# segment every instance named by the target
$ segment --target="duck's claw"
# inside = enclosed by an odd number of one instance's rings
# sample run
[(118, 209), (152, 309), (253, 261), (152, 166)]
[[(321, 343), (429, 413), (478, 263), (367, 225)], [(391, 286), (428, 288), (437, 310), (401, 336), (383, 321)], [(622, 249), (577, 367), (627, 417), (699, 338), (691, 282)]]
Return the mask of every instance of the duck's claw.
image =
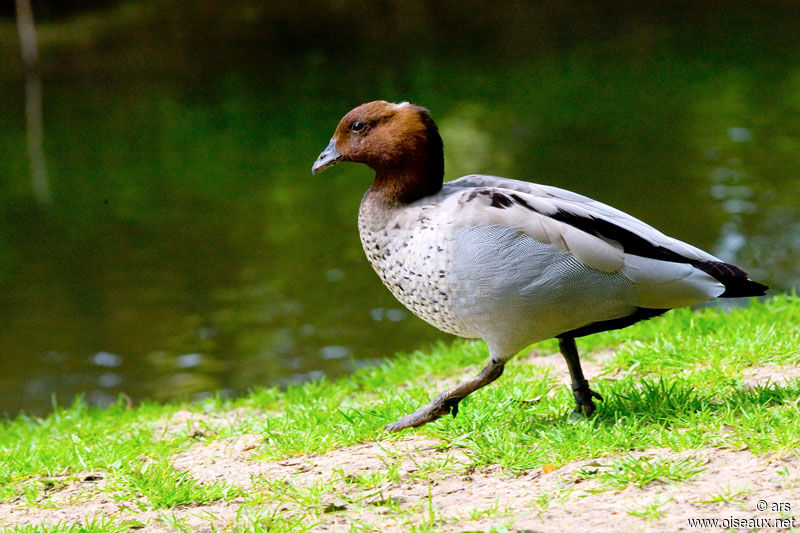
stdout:
[(457, 414), (458, 410), (458, 404), (462, 398), (450, 396), (445, 392), (426, 405), (414, 412), (390, 424), (384, 426), (384, 429), (391, 432), (397, 432), (407, 428), (418, 427), (436, 420), (442, 416), (451, 413), (454, 418)]
[(603, 401), (603, 397), (598, 393), (589, 388), (587, 383), (587, 385), (572, 390), (576, 404), (576, 408), (574, 412), (587, 418), (593, 414), (596, 408), (593, 398)]

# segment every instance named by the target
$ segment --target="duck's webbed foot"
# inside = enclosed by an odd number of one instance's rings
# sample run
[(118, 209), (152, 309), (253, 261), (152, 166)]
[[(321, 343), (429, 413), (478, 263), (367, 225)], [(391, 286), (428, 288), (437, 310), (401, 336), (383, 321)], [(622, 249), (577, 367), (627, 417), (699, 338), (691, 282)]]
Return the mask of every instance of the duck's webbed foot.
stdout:
[(588, 381), (584, 378), (574, 338), (570, 337), (558, 337), (559, 348), (566, 361), (570, 374), (572, 382), (572, 389), (576, 404), (576, 408), (573, 414), (589, 417), (593, 414), (596, 408), (593, 398), (603, 401), (602, 396), (598, 393), (589, 388)]
[(458, 403), (464, 398), (473, 392), (487, 385), (497, 379), (503, 372), (504, 364), (490, 361), (480, 374), (442, 393), (429, 403), (416, 411), (384, 427), (385, 430), (395, 432), (412, 427), (418, 427), (433, 421), (449, 413), (456, 417), (458, 410)]

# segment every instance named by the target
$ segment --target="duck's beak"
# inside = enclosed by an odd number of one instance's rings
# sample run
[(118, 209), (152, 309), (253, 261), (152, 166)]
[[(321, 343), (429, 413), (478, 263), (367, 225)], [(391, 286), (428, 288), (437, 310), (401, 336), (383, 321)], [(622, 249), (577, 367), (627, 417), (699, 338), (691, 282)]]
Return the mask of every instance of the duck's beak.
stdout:
[(326, 148), (321, 153), (315, 162), (312, 167), (312, 175), (322, 171), (331, 166), (335, 165), (341, 158), (341, 156), (336, 149), (336, 144), (335, 139), (332, 139)]

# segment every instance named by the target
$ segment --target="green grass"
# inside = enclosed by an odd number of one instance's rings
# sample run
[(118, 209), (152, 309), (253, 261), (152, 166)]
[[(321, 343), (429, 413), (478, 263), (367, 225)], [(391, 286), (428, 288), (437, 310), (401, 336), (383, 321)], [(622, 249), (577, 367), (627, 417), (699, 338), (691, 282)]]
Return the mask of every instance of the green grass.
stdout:
[(172, 508), (186, 504), (199, 504), (208, 503), (220, 500), (228, 501), (243, 494), (241, 490), (219, 481), (206, 485), (202, 485), (189, 476), (188, 472), (177, 472), (168, 461), (154, 464), (145, 463), (138, 469), (132, 469), (119, 477), (117, 482), (110, 488), (110, 493), (117, 499), (128, 503), (132, 503), (142, 510), (151, 509), (163, 509)]
[(708, 499), (698, 501), (698, 503), (707, 504), (723, 503), (730, 504), (737, 504), (740, 509), (744, 510), (745, 497), (754, 491), (744, 488), (735, 489), (729, 486), (724, 488), (720, 487), (718, 492), (714, 492), (709, 495)]
[(627, 511), (629, 515), (646, 519), (651, 522), (661, 518), (662, 514), (661, 508), (670, 501), (669, 499), (661, 500), (657, 499), (652, 502), (636, 509), (630, 509)]
[(686, 457), (679, 459), (665, 459), (658, 457), (626, 457), (613, 462), (608, 466), (597, 465), (597, 468), (589, 467), (583, 467), (576, 472), (579, 479), (596, 479), (607, 486), (618, 489), (625, 489), (630, 483), (642, 488), (653, 481), (670, 481), (677, 482), (686, 480), (703, 471), (701, 459)]
[[(93, 409), (79, 401), (44, 418), (21, 417), (0, 422), (0, 502), (18, 501), (31, 508), (47, 509), (58, 505), (50, 495), (87, 472), (101, 472), (105, 479), (101, 489), (131, 510), (158, 510), (162, 521), (179, 530), (185, 526), (179, 510), (212, 502), (233, 502), (241, 507), (230, 528), (274, 531), (307, 529), (338, 513), (380, 502), (405, 526), (428, 532), (453, 519), (436, 510), (434, 495), (409, 510), (380, 495), (389, 488), (411, 481), (430, 484), (446, 474), (464, 475), (488, 465), (501, 465), (509, 476), (550, 464), (557, 468), (576, 460), (608, 457), (601, 466), (587, 466), (576, 472), (582, 478), (595, 479), (610, 491), (657, 482), (680, 483), (704, 470), (700, 461), (688, 456), (684, 459), (633, 458), (630, 451), (664, 448), (679, 451), (722, 446), (757, 453), (792, 454), (800, 447), (800, 381), (745, 387), (741, 378), (747, 367), (797, 365), (800, 361), (800, 297), (781, 295), (726, 312), (714, 309), (679, 310), (623, 330), (599, 334), (579, 340), (579, 349), (590, 359), (592, 353), (611, 346), (616, 352), (602, 367), (601, 376), (588, 376), (604, 398), (591, 420), (571, 420), (572, 400), (570, 388), (549, 378), (547, 369), (523, 362), (512, 362), (499, 382), (462, 401), (457, 418), (446, 417), (424, 427), (393, 435), (382, 431), (382, 426), (428, 401), (436, 392), (434, 381), (463, 372), (476, 374), (488, 356), (483, 343), (462, 341), (396, 357), (378, 367), (364, 369), (338, 381), (322, 380), (281, 390), (260, 388), (236, 400), (215, 399), (187, 405), (145, 403), (131, 409), (124, 401), (105, 409)], [(265, 443), (255, 454), (256, 461), (276, 460), (371, 441), (395, 441), (411, 434), (438, 439), (444, 455), (416, 464), (412, 475), (402, 475), (399, 464), (408, 457), (388, 455), (381, 469), (353, 475), (340, 470), (311, 486), (300, 486), (287, 479), (256, 479), (248, 492), (224, 482), (202, 484), (172, 468), (171, 457), (193, 445), (246, 434), (260, 434)], [(21, 526), (9, 531), (64, 531), (125, 530), (126, 521), (97, 516), (82, 525)], [(206, 431), (197, 432), (189, 425), (165, 432), (164, 421), (181, 408), (209, 415)], [(530, 508), (542, 512), (565, 494), (531, 494)], [(631, 510), (635, 516), (657, 519), (662, 502)], [(495, 508), (473, 510), (472, 517), (496, 517), (498, 529), (507, 517)], [(742, 494), (722, 489), (707, 502), (739, 501)], [(447, 451), (464, 449), (472, 464), (453, 463)], [(554, 340), (536, 346), (542, 352), (557, 351)], [(376, 528), (376, 524), (349, 522), (354, 529)], [(787, 470), (785, 484), (795, 486), (798, 480)], [(245, 410), (246, 415), (224, 418), (233, 409)], [(344, 508), (330, 502), (333, 494), (342, 499)]]
[(59, 522), (52, 525), (33, 525), (19, 526), (7, 529), (6, 531), (17, 533), (120, 533), (137, 529), (144, 525), (140, 522), (129, 520), (115, 520), (111, 517), (100, 515), (95, 515), (84, 519), (83, 521), (74, 523), (65, 523)]

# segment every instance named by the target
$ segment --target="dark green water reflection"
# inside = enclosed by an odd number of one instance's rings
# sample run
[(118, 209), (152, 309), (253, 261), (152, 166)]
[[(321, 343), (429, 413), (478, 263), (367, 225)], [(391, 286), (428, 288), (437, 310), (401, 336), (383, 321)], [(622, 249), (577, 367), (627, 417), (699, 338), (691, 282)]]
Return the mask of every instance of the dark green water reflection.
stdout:
[(436, 50), (397, 49), (398, 61), (361, 55), (358, 62), (332, 61), (324, 49), (295, 62), (272, 59), (268, 69), (253, 56), (228, 69), (207, 68), (196, 76), (156, 66), (144, 78), (116, 64), (107, 77), (100, 58), (93, 68), (50, 67), (45, 73), (46, 150), (54, 204), (44, 210), (32, 199), (26, 154), (21, 79), (15, 75), (3, 82), (0, 119), (0, 412), (46, 412), (54, 392), (62, 403), (80, 393), (101, 406), (124, 393), (135, 399), (189, 397), (340, 374), (399, 352), (420, 347), (445, 336), (408, 314), (384, 289), (363, 258), (356, 227), (357, 205), (372, 176), (366, 168), (345, 164), (315, 177), (309, 169), (341, 116), (353, 106), (370, 99), (408, 100), (430, 107), (445, 140), (447, 177), (481, 171), (569, 188), (617, 206), (674, 235), (740, 264), (755, 278), (783, 291), (800, 285), (800, 56), (791, 42), (773, 41), (751, 53), (723, 53), (697, 35), (686, 37), (679, 24), (645, 40), (628, 36), (583, 41), (539, 54), (497, 56), (496, 49), (464, 49), (459, 58)]

